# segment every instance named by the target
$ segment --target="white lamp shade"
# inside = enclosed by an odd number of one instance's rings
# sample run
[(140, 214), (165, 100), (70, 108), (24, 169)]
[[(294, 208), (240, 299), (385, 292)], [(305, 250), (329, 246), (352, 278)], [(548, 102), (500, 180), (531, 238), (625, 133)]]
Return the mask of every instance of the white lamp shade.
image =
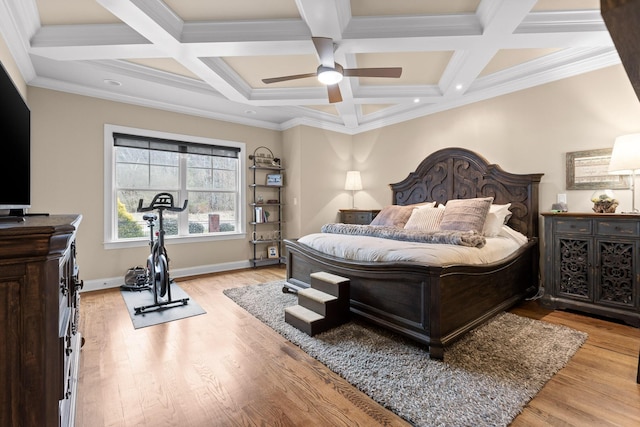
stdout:
[(620, 173), (618, 174), (630, 173), (633, 171), (640, 170), (640, 133), (620, 136), (616, 138), (608, 170), (611, 173)]
[(360, 173), (359, 171), (348, 171), (347, 174), (345, 184), (345, 190), (351, 190), (353, 191), (358, 190), (362, 190), (362, 183)]

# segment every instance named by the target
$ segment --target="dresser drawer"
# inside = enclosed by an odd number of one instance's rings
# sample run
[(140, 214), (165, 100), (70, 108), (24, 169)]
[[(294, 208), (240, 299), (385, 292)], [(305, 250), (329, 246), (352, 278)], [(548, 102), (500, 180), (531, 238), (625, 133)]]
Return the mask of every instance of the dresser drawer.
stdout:
[(371, 213), (353, 213), (343, 213), (343, 223), (354, 224), (368, 224), (372, 221), (372, 217)]
[(355, 213), (348, 212), (344, 212), (342, 213), (342, 217), (341, 219), (343, 223), (355, 223), (356, 221), (357, 214)]
[(598, 221), (596, 225), (597, 230), (597, 234), (602, 235), (629, 236), (638, 236), (638, 221), (616, 221), (612, 222), (606, 221)]
[(591, 220), (587, 219), (573, 219), (567, 220), (561, 219), (557, 219), (555, 223), (555, 228), (556, 232), (561, 233), (576, 233), (591, 234), (593, 225)]
[(361, 224), (366, 225), (370, 224), (375, 217), (379, 211), (377, 210), (341, 210), (340, 215), (340, 222), (347, 224)]

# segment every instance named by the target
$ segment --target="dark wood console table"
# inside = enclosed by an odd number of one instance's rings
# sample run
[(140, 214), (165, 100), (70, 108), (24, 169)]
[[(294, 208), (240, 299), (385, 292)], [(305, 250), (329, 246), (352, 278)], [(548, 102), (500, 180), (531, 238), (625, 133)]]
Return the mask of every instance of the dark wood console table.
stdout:
[(640, 327), (640, 240), (640, 215), (632, 214), (560, 213), (544, 213), (545, 259), (545, 293), (541, 300), (542, 304), (551, 308), (566, 308), (620, 320), (636, 327)]

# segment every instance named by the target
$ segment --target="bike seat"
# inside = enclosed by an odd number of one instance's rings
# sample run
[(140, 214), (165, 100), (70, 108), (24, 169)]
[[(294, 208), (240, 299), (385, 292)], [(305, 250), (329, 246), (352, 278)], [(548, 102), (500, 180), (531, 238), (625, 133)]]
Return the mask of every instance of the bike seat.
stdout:
[(143, 220), (148, 221), (154, 221), (157, 219), (157, 215), (149, 213), (143, 215)]

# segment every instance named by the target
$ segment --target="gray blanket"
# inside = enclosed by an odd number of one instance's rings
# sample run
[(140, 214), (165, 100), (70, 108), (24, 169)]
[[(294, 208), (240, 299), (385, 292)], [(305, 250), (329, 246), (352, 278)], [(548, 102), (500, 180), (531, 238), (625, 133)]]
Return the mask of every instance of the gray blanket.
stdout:
[(486, 243), (485, 237), (474, 232), (446, 231), (427, 232), (416, 230), (407, 230), (400, 228), (384, 226), (377, 226), (353, 224), (331, 223), (323, 226), (321, 230), (324, 233), (342, 234), (368, 236), (395, 240), (427, 243), (461, 245), (462, 246), (482, 248)]

